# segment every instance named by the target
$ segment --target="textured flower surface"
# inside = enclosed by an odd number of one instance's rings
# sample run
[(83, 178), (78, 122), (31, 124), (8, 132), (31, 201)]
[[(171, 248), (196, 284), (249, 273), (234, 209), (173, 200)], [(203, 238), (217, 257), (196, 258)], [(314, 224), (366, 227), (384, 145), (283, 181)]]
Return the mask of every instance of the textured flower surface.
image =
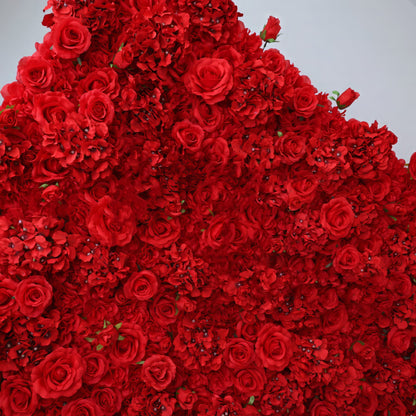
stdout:
[(270, 47), (280, 32), (280, 20), (270, 17), (260, 36), (249, 32), (239, 20), (239, 14), (232, 0), (48, 0), (43, 24), (51, 29), (33, 55), (18, 63), (16, 80), (1, 89), (0, 125), (0, 413), (7, 416), (54, 415), (140, 416), (305, 415), (416, 415), (416, 153), (407, 165), (391, 151), (398, 138), (385, 127), (345, 118), (345, 109), (359, 94), (349, 89), (332, 101), (276, 49)]

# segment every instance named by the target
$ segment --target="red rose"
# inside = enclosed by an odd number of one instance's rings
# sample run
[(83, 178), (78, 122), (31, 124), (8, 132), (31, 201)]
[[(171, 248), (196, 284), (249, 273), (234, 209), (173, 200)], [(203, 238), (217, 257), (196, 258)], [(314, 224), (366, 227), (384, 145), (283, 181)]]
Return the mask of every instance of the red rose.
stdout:
[(103, 413), (96, 403), (91, 399), (83, 399), (81, 398), (68, 403), (62, 407), (62, 416), (102, 416)]
[(167, 388), (175, 378), (176, 371), (176, 367), (174, 363), (169, 356), (155, 354), (157, 355), (153, 355), (144, 362), (142, 370), (143, 379), (145, 383), (153, 388), (158, 391), (161, 391)]
[(311, 416), (337, 416), (337, 411), (334, 405), (328, 402), (318, 401), (316, 401), (312, 406), (310, 410), (310, 412)]
[(362, 257), (359, 251), (353, 245), (349, 244), (342, 247), (337, 250), (336, 255), (333, 262), (333, 267), (338, 273), (342, 273), (346, 270), (353, 270), (357, 268), (361, 262)]
[(43, 359), (38, 366), (34, 367), (32, 371), (31, 378), (34, 392), (38, 394), (43, 398), (48, 399), (55, 399), (61, 397), (69, 397), (75, 394), (82, 386), (82, 378), (85, 371), (85, 364), (81, 356), (74, 349), (59, 347)]
[(188, 119), (177, 123), (176, 123), (172, 130), (172, 134), (175, 140), (186, 149), (192, 152), (196, 152), (200, 150), (204, 137), (204, 131), (199, 125), (191, 123)]
[(223, 354), (225, 364), (230, 368), (235, 369), (239, 369), (244, 368), (249, 366), (254, 359), (254, 351), (252, 343), (249, 342), (242, 338), (233, 338), (227, 345)]
[(104, 415), (112, 416), (113, 415), (120, 411), (122, 403), (122, 394), (117, 388), (101, 387), (99, 388), (95, 388), (92, 393), (91, 397), (99, 407)]
[(238, 371), (235, 375), (235, 386), (245, 397), (252, 396), (257, 396), (261, 393), (264, 388), (266, 381), (267, 381), (264, 369), (256, 368), (247, 368)]
[(231, 66), (226, 59), (216, 58), (210, 58), (206, 57), (195, 61), (191, 66), (189, 71), (184, 78), (185, 85), (189, 92), (200, 96), (209, 104), (214, 104), (223, 101), (233, 86), (233, 71)]
[(89, 215), (87, 219), (87, 225), (90, 235), (95, 238), (101, 243), (109, 247), (116, 246), (124, 246), (130, 243), (136, 230), (136, 224), (132, 208), (127, 205), (123, 205), (119, 202), (106, 195), (91, 207)]
[(92, 90), (83, 94), (80, 99), (79, 113), (84, 115), (93, 123), (102, 123), (109, 124), (112, 122), (114, 115), (114, 106), (112, 101), (109, 96), (102, 92), (98, 90)]
[(150, 310), (154, 319), (160, 326), (164, 327), (175, 322), (177, 317), (178, 311), (176, 307), (176, 303), (175, 298), (165, 295), (159, 295), (154, 299)]
[(17, 306), (15, 298), (15, 292), (17, 287), (17, 283), (10, 279), (7, 278), (0, 281), (0, 315), (5, 317), (13, 313)]
[(123, 290), (126, 297), (136, 299), (140, 301), (144, 301), (154, 297), (157, 291), (158, 287), (158, 282), (157, 278), (155, 274), (149, 270), (143, 270), (143, 271), (134, 273), (130, 276), (124, 286)]
[(260, 35), (261, 39), (262, 39), (267, 42), (270, 42), (275, 41), (281, 29), (280, 23), (279, 19), (272, 16), (270, 16)]
[(171, 217), (163, 216), (155, 214), (152, 217), (140, 236), (140, 239), (145, 242), (155, 246), (155, 247), (160, 248), (169, 247), (179, 238), (181, 229), (179, 219), (176, 217)]
[(321, 224), (327, 231), (331, 239), (338, 239), (346, 237), (349, 233), (354, 222), (354, 213), (348, 201), (343, 197), (337, 197), (332, 199), (327, 203), (322, 206), (321, 213)]
[(11, 375), (4, 380), (1, 385), (0, 400), (0, 407), (3, 411), (3, 416), (30, 416), (34, 414), (38, 403), (38, 397), (34, 392), (30, 381), (17, 375)]
[(293, 354), (293, 350), (294, 348), (290, 333), (283, 327), (268, 323), (260, 330), (255, 347), (256, 349), (256, 353), (262, 361), (264, 366), (270, 370), (281, 371), (287, 367)]
[(317, 91), (316, 88), (311, 85), (306, 85), (295, 90), (294, 101), (294, 108), (297, 115), (306, 118), (310, 117), (314, 112), (317, 106), (318, 102), (318, 97), (315, 95)]
[(93, 385), (97, 384), (104, 376), (108, 369), (108, 360), (100, 353), (96, 352), (92, 352), (84, 357), (86, 368), (83, 378), (85, 383)]
[(67, 59), (72, 59), (77, 57), (89, 49), (91, 42), (91, 35), (87, 27), (82, 24), (79, 19), (72, 17), (67, 17), (63, 18), (60, 18), (58, 22), (53, 25), (51, 33), (51, 39), (54, 50), (60, 58)]
[(400, 330), (398, 327), (394, 326), (389, 332), (387, 336), (387, 346), (394, 351), (400, 354), (403, 353), (409, 349), (412, 337), (412, 333), (407, 330)]
[(41, 315), (50, 304), (52, 300), (53, 288), (43, 276), (33, 276), (19, 282), (17, 287), (15, 296), (20, 309), (21, 313), (30, 318), (35, 318)]
[(146, 349), (147, 339), (142, 330), (141, 326), (131, 323), (123, 323), (119, 331), (119, 338), (112, 344), (112, 348), (110, 352), (110, 357), (114, 365), (123, 366), (138, 363), (144, 358)]
[(275, 144), (275, 150), (277, 154), (281, 157), (283, 162), (290, 165), (296, 162), (302, 158), (306, 151), (306, 140), (303, 136), (298, 133), (291, 133), (289, 132), (280, 137), (277, 138)]
[(177, 393), (177, 397), (178, 403), (182, 409), (187, 410), (192, 410), (193, 406), (196, 402), (198, 400), (198, 396), (195, 392), (185, 388), (180, 388)]
[(335, 333), (338, 331), (345, 330), (348, 322), (348, 315), (346, 307), (343, 303), (339, 303), (335, 308), (325, 312), (322, 317), (322, 325), (324, 333)]
[(354, 91), (350, 88), (349, 88), (343, 92), (337, 99), (336, 101), (338, 108), (343, 109), (351, 105), (360, 95), (360, 94)]
[(56, 130), (60, 129), (67, 119), (69, 114), (74, 111), (74, 105), (67, 99), (63, 93), (59, 92), (54, 92), (48, 91), (47, 93), (34, 95), (33, 100), (33, 111), (32, 109), (33, 118), (37, 121), (44, 132), (49, 134)]
[(23, 57), (19, 62), (17, 70), (17, 80), (25, 86), (27, 90), (33, 93), (36, 93), (50, 88), (54, 81), (55, 74), (51, 62), (39, 56)]
[(416, 180), (416, 152), (414, 153), (413, 153), (410, 159), (408, 167), (410, 175), (413, 180)]

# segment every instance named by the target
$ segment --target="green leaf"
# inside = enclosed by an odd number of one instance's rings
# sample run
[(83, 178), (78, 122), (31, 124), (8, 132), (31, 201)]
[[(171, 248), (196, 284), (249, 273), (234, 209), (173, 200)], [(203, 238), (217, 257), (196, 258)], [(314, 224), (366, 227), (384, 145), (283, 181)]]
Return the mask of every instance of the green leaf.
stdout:
[(336, 95), (337, 95), (337, 97), (341, 94), (337, 91), (335, 90), (331, 92)]
[(105, 347), (101, 344), (99, 344), (96, 346), (96, 350), (99, 351)]
[(181, 204), (184, 204), (185, 202), (185, 200), (181, 200)]
[(82, 65), (82, 61), (80, 57), (78, 57), (77, 60), (78, 65), (82, 66), (80, 65)]
[(213, 211), (210, 209), (208, 210), (213, 217), (215, 215)]
[(365, 345), (365, 342), (361, 341), (363, 340), (358, 340), (357, 342), (362, 345)]
[(118, 336), (118, 341), (121, 341), (125, 339), (125, 337), (121, 335)]
[(248, 404), (250, 405), (254, 405), (253, 404), (255, 400), (255, 396), (250, 396)]
[(333, 263), (331, 262), (329, 263), (324, 267), (327, 269), (332, 266)]
[(118, 330), (121, 328), (122, 324), (122, 322), (119, 323), (113, 326), (117, 329)]
[(178, 315), (179, 311), (177, 307), (176, 306), (175, 304), (175, 316)]
[(95, 339), (90, 337), (85, 337), (85, 340), (88, 342), (92, 343)]
[(104, 320), (103, 327), (104, 329), (108, 327), (107, 326), (111, 324), (109, 321)]
[(200, 231), (203, 232), (207, 229), (202, 228)]
[(414, 398), (412, 404), (412, 406), (416, 406), (416, 398)]
[(182, 214), (186, 213), (186, 209), (182, 208), (181, 211)]
[(122, 43), (118, 50), (119, 53), (125, 45), (126, 44)]
[(143, 365), (145, 361), (140, 361), (135, 364), (137, 365)]
[(168, 215), (167, 220), (171, 220), (174, 218), (170, 216), (169, 217)]
[(283, 132), (279, 131), (277, 131), (277, 133), (278, 137), (282, 137), (283, 136)]
[(397, 221), (397, 218), (393, 216), (389, 215), (390, 219), (391, 218), (395, 221)]
[(49, 184), (45, 183), (41, 185), (38, 187), (43, 189), (49, 186)]

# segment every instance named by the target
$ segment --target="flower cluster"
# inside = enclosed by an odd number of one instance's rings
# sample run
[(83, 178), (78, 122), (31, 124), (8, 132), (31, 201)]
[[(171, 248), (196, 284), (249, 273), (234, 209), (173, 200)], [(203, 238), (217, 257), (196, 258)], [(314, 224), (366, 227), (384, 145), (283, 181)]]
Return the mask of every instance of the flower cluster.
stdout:
[[(345, 107), (357, 97), (355, 92), (342, 96), (336, 106), (276, 49), (262, 50), (262, 38), (246, 29), (232, 0), (49, 0), (43, 24), (51, 29), (33, 55), (19, 61), (16, 81), (3, 87), (0, 120), (0, 408), (5, 416), (54, 415), (72, 416), (269, 415), (416, 415), (416, 155), (407, 168), (391, 149), (398, 138), (385, 127), (345, 118)], [(281, 29), (276, 18), (269, 25), (266, 40)]]

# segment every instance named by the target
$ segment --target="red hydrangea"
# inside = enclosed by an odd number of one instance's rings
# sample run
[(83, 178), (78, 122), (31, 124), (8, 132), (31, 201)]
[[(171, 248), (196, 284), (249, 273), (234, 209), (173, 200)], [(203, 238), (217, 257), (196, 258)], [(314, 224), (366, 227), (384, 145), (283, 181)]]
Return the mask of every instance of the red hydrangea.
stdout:
[(416, 414), (416, 153), (407, 164), (391, 150), (398, 138), (385, 127), (345, 118), (345, 109), (359, 94), (348, 88), (335, 104), (275, 48), (264, 49), (278, 37), (281, 22), (271, 16), (259, 36), (246, 29), (232, 0), (113, 0), (48, 0), (43, 24), (51, 29), (33, 54), (18, 63), (16, 80), (1, 89), (0, 129), (0, 413), (6, 416), (54, 415), (145, 416), (196, 415), (409, 415)]

